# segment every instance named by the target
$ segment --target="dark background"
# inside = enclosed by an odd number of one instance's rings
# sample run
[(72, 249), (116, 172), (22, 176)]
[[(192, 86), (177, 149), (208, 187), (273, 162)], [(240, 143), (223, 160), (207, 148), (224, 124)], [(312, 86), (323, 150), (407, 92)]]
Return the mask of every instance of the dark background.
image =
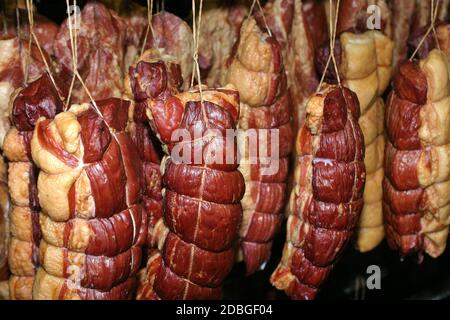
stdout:
[[(319, 294), (318, 299), (450, 299), (450, 255), (449, 250), (436, 260), (426, 256), (421, 264), (417, 263), (417, 257), (408, 257), (401, 260), (398, 253), (390, 250), (385, 241), (372, 252), (362, 254), (354, 250), (350, 244), (346, 249), (335, 269)], [(269, 280), (271, 274), (280, 259), (285, 237), (285, 230), (281, 230), (274, 242), (272, 258), (267, 264), (265, 269), (249, 277), (245, 277), (244, 265), (238, 263), (224, 284), (225, 299), (287, 299), (285, 295), (271, 286)], [(65, 0), (34, 0), (40, 13), (59, 23), (66, 17)], [(164, 6), (166, 10), (186, 19), (190, 16), (191, 0), (166, 0)], [(381, 290), (367, 290), (365, 286), (367, 275), (366, 270), (369, 265), (378, 265), (382, 271)], [(81, 6), (87, 1), (80, 0), (76, 2)], [(146, 6), (146, 0), (136, 2)], [(154, 7), (156, 11), (158, 0), (154, 0)]]

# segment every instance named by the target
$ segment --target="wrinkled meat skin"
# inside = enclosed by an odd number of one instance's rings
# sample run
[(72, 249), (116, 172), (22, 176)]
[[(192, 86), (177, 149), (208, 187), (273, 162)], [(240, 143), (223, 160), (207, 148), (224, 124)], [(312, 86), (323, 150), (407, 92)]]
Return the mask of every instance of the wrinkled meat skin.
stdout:
[[(141, 192), (143, 185), (142, 164), (136, 147), (130, 135), (126, 132), (130, 114), (131, 102), (114, 98), (95, 101), (105, 120), (96, 113), (90, 104), (76, 105), (69, 110), (56, 116), (54, 120), (42, 120), (37, 123), (32, 140), (32, 156), (37, 166), (41, 168), (38, 189), (42, 209), (40, 216), (43, 238), (40, 245), (40, 259), (41, 265), (37, 273), (33, 293), (33, 299), (130, 299), (134, 293), (137, 285), (136, 275), (140, 267), (142, 256), (142, 247), (147, 240), (148, 224), (148, 217), (143, 205)], [(50, 187), (60, 190), (54, 197), (66, 202), (67, 207), (56, 211), (54, 207), (58, 202), (46, 196)], [(115, 130), (114, 137), (108, 128)], [(53, 157), (53, 167), (48, 161)], [(58, 179), (58, 174), (65, 174)], [(71, 177), (67, 182), (64, 177)]]
[[(279, 135), (279, 144), (275, 146), (277, 154), (257, 154), (257, 164), (242, 162), (239, 168), (246, 180), (246, 191), (242, 204), (244, 212), (244, 216), (240, 234), (241, 238), (241, 250), (248, 274), (252, 274), (267, 262), (271, 253), (272, 240), (282, 222), (284, 209), (289, 158), (293, 142), (293, 135), (290, 118), (290, 112), (285, 70), (283, 64), (282, 49), (274, 36), (270, 36), (259, 28), (255, 20), (251, 18), (244, 21), (241, 28), (240, 39), (231, 58), (227, 81), (240, 89), (241, 103), (241, 111), (239, 125), (242, 130), (242, 138), (239, 142), (240, 151), (244, 158), (249, 154), (247, 143), (253, 144), (244, 133), (254, 129), (258, 136), (266, 134), (265, 130), (275, 129)], [(276, 166), (276, 172), (270, 173), (265, 173), (263, 163), (266, 159)], [(263, 148), (262, 143), (257, 149)], [(267, 142), (269, 151), (270, 146)]]
[[(27, 81), (35, 81), (45, 70), (45, 66), (40, 53), (36, 45), (32, 44), (30, 49), (28, 39), (23, 39), (20, 44), (18, 38), (11, 35), (7, 35), (0, 40), (0, 93), (0, 147), (3, 147), (4, 138), (10, 126), (9, 111), (11, 100), (16, 90), (25, 86), (25, 76), (28, 76)], [(47, 61), (50, 61), (45, 52)], [(28, 66), (26, 71), (24, 66)]]
[[(121, 97), (123, 92), (123, 84), (124, 76), (123, 69), (126, 41), (126, 22), (114, 12), (98, 2), (89, 2), (83, 9), (78, 20), (81, 23), (79, 28), (74, 29), (74, 34), (76, 31), (78, 52), (78, 70), (91, 94), (94, 99), (105, 99), (111, 97)], [(69, 70), (73, 70), (72, 53), (67, 18), (60, 27), (54, 45), (54, 53), (57, 59)], [(89, 102), (89, 97), (77, 79), (72, 98), (72, 103)]]
[(297, 149), (298, 153), (295, 186), (292, 192), (290, 202), (290, 213), (287, 228), (287, 239), (280, 264), (271, 276), (271, 283), (279, 289), (284, 290), (292, 299), (314, 299), (320, 285), (327, 277), (351, 237), (359, 219), (363, 203), (363, 192), (365, 180), (364, 153), (364, 144), (361, 130), (358, 125), (359, 107), (356, 95), (345, 87), (341, 89), (334, 86), (324, 86), (322, 90), (310, 99), (307, 106), (307, 118), (297, 137)]

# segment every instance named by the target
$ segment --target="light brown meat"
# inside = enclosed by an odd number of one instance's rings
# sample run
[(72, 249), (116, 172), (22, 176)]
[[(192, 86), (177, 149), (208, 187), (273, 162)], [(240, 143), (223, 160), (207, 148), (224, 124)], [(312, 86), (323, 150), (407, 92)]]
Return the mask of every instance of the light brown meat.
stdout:
[(230, 56), (233, 47), (238, 37), (241, 24), (248, 13), (248, 8), (243, 1), (239, 1), (231, 6), (216, 3), (206, 5), (203, 13), (200, 34), (201, 34), (199, 46), (199, 60), (203, 81), (210, 87), (224, 85), (227, 70), (226, 65), (227, 60)]
[(259, 27), (255, 19), (251, 17), (243, 21), (240, 33), (240, 38), (230, 59), (226, 81), (238, 88), (241, 101), (239, 121), (238, 145), (241, 156), (239, 171), (244, 175), (246, 191), (242, 200), (243, 214), (243, 221), (240, 232), (241, 240), (240, 248), (242, 257), (246, 265), (248, 275), (253, 273), (265, 265), (270, 257), (272, 241), (283, 220), (283, 211), (286, 198), (286, 187), (289, 164), (289, 158), (293, 143), (293, 135), (291, 123), (289, 95), (287, 90), (286, 77), (282, 55), (281, 47), (275, 38)]
[(141, 191), (143, 184), (142, 167), (136, 147), (127, 131), (132, 109), (129, 101), (113, 98), (95, 101), (102, 115), (98, 115), (91, 104), (73, 105), (69, 111), (58, 114), (54, 120), (42, 118), (38, 120), (31, 142), (31, 153), (34, 161), (40, 169), (37, 187), (41, 210), (39, 217), (42, 233), (39, 255), (40, 266), (37, 272), (33, 292), (33, 299), (130, 299), (134, 295), (136, 287), (136, 275), (141, 263), (142, 247), (147, 239), (148, 217), (142, 204)]

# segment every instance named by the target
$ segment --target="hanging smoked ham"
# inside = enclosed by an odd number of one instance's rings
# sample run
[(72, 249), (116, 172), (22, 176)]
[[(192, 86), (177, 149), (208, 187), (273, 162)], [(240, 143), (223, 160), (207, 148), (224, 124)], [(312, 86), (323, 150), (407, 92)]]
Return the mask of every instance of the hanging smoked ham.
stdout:
[(40, 118), (34, 131), (31, 143), (31, 150), (34, 161), (40, 170), (37, 187), (41, 211), (39, 215), (42, 232), (39, 256), (40, 266), (37, 272), (33, 292), (33, 299), (128, 299), (133, 296), (136, 286), (136, 274), (140, 266), (143, 246), (147, 237), (147, 215), (142, 204), (141, 194), (142, 182), (142, 168), (137, 150), (127, 131), (131, 102), (114, 98), (95, 102), (100, 114), (96, 112), (91, 102), (72, 106), (69, 111), (58, 114), (54, 120)]
[[(318, 84), (317, 76), (315, 71), (314, 60), (315, 49), (326, 40), (327, 30), (324, 22), (326, 18), (322, 5), (316, 0), (270, 0), (263, 6), (263, 14), (255, 8), (253, 14), (260, 25), (264, 25), (265, 20), (280, 44), (285, 63), (289, 90), (291, 97), (294, 131), (297, 132), (299, 126), (304, 121), (306, 100), (314, 91)], [(200, 40), (199, 60), (203, 75), (207, 84), (212, 85), (225, 84), (227, 70), (226, 61), (232, 52), (232, 48), (238, 38), (241, 24), (244, 19), (248, 14), (248, 9), (253, 1), (236, 1), (230, 6), (206, 5), (203, 17), (202, 30), (203, 36)]]
[[(161, 53), (157, 50), (147, 50), (131, 68), (130, 66), (129, 82), (125, 84), (136, 102), (135, 108), (141, 119), (137, 123), (144, 127), (148, 134), (153, 134), (150, 130), (150, 125), (147, 113), (147, 109), (149, 105), (149, 99), (157, 98), (163, 104), (170, 96), (179, 92), (182, 84), (181, 67), (175, 63), (168, 63), (166, 72), (161, 80), (159, 80), (156, 72), (155, 63), (161, 57)], [(151, 188), (145, 190), (153, 192), (150, 194), (143, 194), (151, 199), (152, 206), (147, 211), (149, 215), (149, 225), (147, 245), (148, 247), (148, 262), (145, 269), (141, 271), (140, 275), (137, 299), (142, 300), (159, 299), (153, 288), (155, 278), (158, 267), (155, 265), (160, 263), (160, 248), (163, 243), (166, 231), (166, 227), (164, 223), (162, 208), (163, 203), (162, 196), (162, 186), (160, 165), (155, 166), (160, 163), (160, 158), (149, 157), (147, 156), (144, 163), (148, 165), (148, 169), (152, 168), (156, 169), (143, 172)], [(138, 141), (134, 139), (141, 148), (152, 141), (142, 143), (146, 140)], [(161, 84), (156, 81), (164, 81)], [(146, 123), (142, 122), (145, 118)]]
[[(11, 236), (9, 252), (9, 265), (12, 275), (9, 288), (10, 298), (15, 299), (31, 299), (32, 282), (37, 262), (35, 258), (39, 239), (38, 227), (33, 237), (33, 223), (29, 220), (22, 225), (16, 227), (13, 220), (15, 209), (19, 210), (19, 207), (26, 207), (28, 211), (32, 209), (38, 210), (36, 204), (29, 201), (34, 197), (30, 194), (33, 184), (33, 172), (30, 160), (29, 153), (16, 157), (22, 150), (28, 150), (26, 139), (21, 143), (14, 139), (10, 139), (10, 134), (13, 129), (9, 130), (11, 120), (13, 124), (17, 121), (15, 111), (15, 98), (21, 96), (22, 89), (27, 81), (32, 88), (23, 89), (25, 93), (42, 86), (43, 94), (32, 101), (48, 103), (46, 94), (54, 95), (44, 89), (47, 85), (54, 86), (48, 77), (42, 81), (40, 77), (45, 71), (45, 64), (37, 46), (29, 43), (27, 39), (19, 40), (19, 37), (7, 36), (0, 41), (1, 63), (2, 67), (0, 89), (3, 98), (1, 107), (4, 114), (2, 120), (2, 129), (0, 135), (4, 154), (9, 160), (8, 186), (13, 206), (9, 214), (11, 223), (10, 230)], [(34, 111), (29, 110), (30, 115), (19, 114), (22, 117), (33, 116)], [(33, 129), (29, 127), (23, 131), (30, 131)], [(45, 58), (50, 61), (49, 57), (44, 54)]]
[[(0, 22), (2, 26), (0, 29), (0, 34), (3, 38), (7, 35), (12, 36), (18, 36), (18, 32), (22, 39), (30, 39), (30, 26), (28, 16), (26, 1), (22, 0), (17, 1), (8, 1), (14, 6), (10, 7), (8, 5), (3, 9), (3, 13), (0, 17)], [(37, 13), (35, 8), (33, 5), (33, 29), (36, 36), (43, 49), (49, 54), (53, 54), (53, 46), (58, 30), (58, 26), (54, 22), (43, 16)], [(17, 31), (20, 27), (20, 32)], [(16, 13), (16, 6), (18, 10)]]
[[(243, 211), (243, 221), (240, 232), (241, 240), (240, 250), (249, 275), (259, 269), (270, 258), (272, 240), (283, 219), (283, 211), (286, 198), (286, 183), (289, 165), (289, 157), (293, 142), (289, 101), (289, 94), (287, 90), (286, 77), (280, 46), (275, 37), (262, 30), (252, 17), (243, 22), (240, 33), (240, 37), (233, 54), (230, 58), (226, 81), (239, 89), (241, 103), (239, 121), (239, 146), (241, 157), (239, 170), (245, 178), (246, 188), (244, 197), (242, 201)], [(272, 134), (277, 137), (278, 141), (272, 145)], [(256, 149), (256, 154), (251, 152), (251, 148)]]
[(386, 112), (386, 121), (388, 141), (386, 149), (385, 162), (384, 197), (384, 210), (388, 243), (394, 249), (399, 250), (402, 256), (417, 252), (420, 260), (424, 252), (433, 257), (438, 257), (445, 250), (450, 224), (450, 73), (449, 56), (439, 50), (432, 50), (424, 59), (404, 62), (400, 67), (394, 81), (394, 87), (389, 97)]
[[(367, 6), (374, 2), (364, 0), (343, 0), (340, 5), (337, 29), (338, 37), (334, 51), (337, 59), (340, 76), (344, 85), (357, 94), (360, 105), (361, 113), (359, 124), (363, 132), (366, 149), (365, 163), (367, 176), (364, 194), (364, 205), (356, 236), (356, 248), (362, 252), (370, 251), (382, 241), (385, 233), (383, 224), (382, 197), (383, 163), (385, 142), (384, 129), (384, 103), (382, 96), (390, 81), (392, 70), (392, 61), (393, 43), (390, 37), (390, 13), (384, 1), (379, 0), (375, 1), (381, 11), (380, 22), (381, 30), (367, 30), (367, 23), (368, 19)], [(324, 44), (319, 50), (316, 60), (319, 71), (323, 70), (329, 54), (329, 46)], [(334, 69), (330, 68), (326, 77), (327, 81), (336, 82), (336, 76)]]
[(306, 108), (306, 121), (297, 136), (296, 146), (298, 155), (295, 172), (294, 186), (289, 204), (289, 216), (287, 224), (287, 240), (283, 252), (282, 260), (271, 277), (272, 284), (294, 299), (314, 299), (321, 284), (328, 276), (340, 254), (350, 239), (356, 227), (363, 204), (363, 192), (365, 179), (364, 156), (364, 143), (361, 129), (358, 124), (359, 106), (356, 94), (344, 87), (325, 85), (309, 99)]
[(4, 152), (9, 161), (8, 184), (11, 197), (12, 205), (9, 215), (11, 236), (8, 255), (9, 265), (12, 274), (9, 281), (10, 299), (32, 299), (32, 289), (36, 270), (39, 265), (39, 243), (41, 239), (41, 232), (39, 224), (39, 213), (40, 209), (37, 191), (37, 169), (31, 160), (31, 147), (30, 142), (35, 124), (40, 116), (53, 117), (63, 109), (63, 103), (48, 74), (44, 73), (41, 77), (30, 83), (16, 94), (13, 101), (11, 113), (12, 127), (5, 136)]
[[(152, 16), (152, 27), (149, 32), (145, 46), (151, 48), (143, 53), (136, 64), (129, 68), (128, 76), (126, 77), (125, 86), (127, 96), (135, 101), (134, 114), (134, 123), (130, 129), (130, 133), (140, 152), (140, 156), (144, 166), (143, 173), (145, 178), (144, 201), (149, 218), (149, 225), (147, 246), (149, 257), (158, 252), (158, 246), (156, 233), (159, 225), (163, 224), (162, 219), (162, 203), (160, 163), (160, 145), (150, 128), (149, 120), (146, 113), (146, 103), (149, 96), (146, 80), (140, 82), (139, 77), (148, 73), (149, 62), (162, 56), (172, 59), (178, 65), (173, 75), (177, 90), (172, 93), (177, 93), (180, 87), (188, 87), (191, 79), (193, 46), (192, 41), (192, 32), (189, 26), (178, 17), (170, 13), (164, 11)], [(152, 290), (153, 272), (147, 272), (147, 267), (140, 272), (138, 299), (148, 299), (147, 292)], [(145, 33), (140, 39), (145, 40)], [(141, 32), (147, 32), (144, 28)], [(144, 19), (148, 24), (147, 17)]]
[[(150, 258), (147, 265), (148, 281), (140, 290), (140, 299), (217, 299), (221, 297), (221, 286), (224, 279), (231, 269), (234, 262), (234, 251), (233, 244), (237, 236), (242, 214), (240, 202), (244, 192), (244, 182), (242, 176), (238, 171), (236, 141), (231, 144), (232, 150), (226, 148), (226, 130), (235, 129), (239, 111), (239, 93), (232, 88), (214, 89), (195, 89), (182, 93), (178, 93), (181, 85), (181, 76), (180, 67), (169, 60), (147, 59), (138, 62), (133, 74), (136, 80), (132, 80), (135, 97), (141, 93), (147, 96), (145, 103), (151, 126), (161, 141), (168, 156), (162, 164), (164, 195), (164, 219), (154, 234), (159, 247)], [(181, 132), (189, 136), (181, 144), (176, 132)], [(194, 139), (194, 133), (199, 134), (200, 138)], [(227, 161), (231, 151), (231, 164)], [(221, 159), (213, 158), (219, 153)]]
[[(99, 2), (92, 1), (86, 4), (80, 14), (76, 14), (77, 20), (73, 32), (77, 40), (78, 63), (77, 68), (93, 98), (98, 99), (104, 99), (112, 97), (121, 97), (124, 92), (123, 84), (124, 78), (124, 61), (126, 46), (126, 23), (118, 14)], [(67, 18), (60, 27), (54, 45), (54, 53), (58, 61), (69, 70), (73, 69), (73, 60), (68, 20)], [(76, 80), (71, 102), (76, 103), (89, 101), (89, 97), (80, 83)], [(75, 16), (71, 22), (75, 24)]]

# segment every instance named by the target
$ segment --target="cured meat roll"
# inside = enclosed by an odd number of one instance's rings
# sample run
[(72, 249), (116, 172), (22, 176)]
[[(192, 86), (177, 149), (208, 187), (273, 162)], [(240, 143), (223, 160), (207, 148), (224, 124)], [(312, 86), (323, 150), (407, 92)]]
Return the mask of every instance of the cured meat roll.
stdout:
[[(157, 61), (161, 58), (161, 49), (151, 49), (144, 52), (137, 62), (130, 69), (126, 84), (129, 96), (133, 96), (136, 102), (134, 114), (135, 122), (130, 131), (132, 137), (139, 149), (144, 166), (143, 172), (146, 182), (146, 187), (144, 191), (144, 201), (149, 217), (147, 246), (148, 250), (148, 264), (140, 273), (137, 300), (148, 300), (154, 298), (153, 286), (155, 275), (154, 264), (155, 258), (160, 257), (159, 249), (167, 231), (162, 214), (163, 199), (162, 194), (162, 182), (160, 166), (160, 154), (155, 147), (157, 142), (151, 139), (154, 135), (151, 129), (147, 112), (148, 104), (154, 97), (156, 90), (159, 102), (164, 103), (170, 96), (179, 92), (183, 82), (180, 65), (174, 62), (166, 62), (166, 73), (161, 80), (162, 84), (158, 83)], [(160, 66), (165, 65), (162, 61)]]
[[(360, 105), (361, 113), (359, 123), (364, 136), (366, 153), (365, 164), (367, 174), (364, 195), (364, 205), (356, 237), (356, 248), (363, 253), (375, 248), (383, 239), (385, 234), (383, 223), (382, 200), (382, 182), (384, 174), (383, 163), (385, 143), (384, 128), (384, 103), (382, 96), (390, 81), (392, 69), (393, 42), (390, 38), (390, 13), (385, 2), (380, 0), (375, 1), (381, 10), (380, 30), (367, 30), (367, 6), (373, 2), (365, 0), (342, 0), (340, 8), (337, 29), (338, 37), (336, 41), (335, 54), (342, 83), (357, 94)], [(324, 45), (319, 50), (316, 60), (319, 71), (323, 70), (329, 55), (329, 45)], [(327, 81), (335, 83), (337, 78), (333, 67), (329, 69), (326, 76)]]
[(168, 155), (163, 162), (164, 223), (156, 233), (158, 248), (150, 258), (147, 265), (148, 283), (142, 290), (142, 299), (217, 299), (221, 297), (221, 284), (234, 264), (234, 251), (233, 244), (237, 237), (242, 215), (241, 199), (244, 193), (244, 180), (238, 169), (236, 140), (232, 137), (231, 148), (227, 145), (226, 130), (235, 130), (239, 112), (239, 93), (231, 88), (215, 89), (201, 88), (177, 94), (181, 84), (180, 67), (169, 60), (150, 60), (138, 62), (136, 70), (140, 76), (135, 76), (139, 90), (133, 93), (144, 92), (148, 97), (145, 103), (152, 128), (164, 145), (164, 149)]
[(358, 124), (359, 106), (356, 94), (344, 87), (324, 85), (319, 92), (311, 97), (306, 106), (306, 122), (297, 135), (296, 147), (298, 155), (295, 173), (295, 184), (289, 201), (290, 213), (287, 224), (287, 239), (283, 252), (282, 260), (271, 277), (272, 284), (294, 299), (312, 299), (316, 296), (319, 286), (325, 280), (354, 232), (363, 206), (363, 192), (365, 180), (364, 153), (364, 143), (361, 129)]
[(9, 282), (10, 299), (31, 299), (33, 282), (36, 270), (38, 266), (39, 244), (41, 237), (41, 232), (39, 224), (39, 215), (40, 207), (37, 194), (37, 169), (31, 158), (31, 138), (35, 124), (40, 116), (52, 118), (63, 109), (63, 103), (57, 90), (54, 86), (48, 74), (44, 73), (41, 77), (30, 83), (23, 89), (18, 91), (13, 99), (11, 114), (12, 126), (5, 137), (4, 152), (9, 161), (8, 184), (12, 202), (12, 207), (9, 214), (10, 224), (9, 264), (12, 275)]
[[(286, 185), (289, 163), (289, 157), (293, 142), (293, 134), (291, 124), (289, 97), (286, 82), (286, 76), (282, 58), (281, 48), (274, 36), (269, 36), (266, 31), (260, 30), (254, 18), (249, 18), (243, 22), (240, 33), (240, 39), (230, 60), (226, 81), (239, 89), (241, 104), (240, 108), (239, 125), (240, 130), (238, 134), (241, 159), (239, 170), (244, 177), (246, 186), (245, 194), (242, 201), (243, 213), (243, 222), (240, 229), (242, 258), (245, 262), (248, 274), (255, 272), (270, 258), (272, 240), (283, 219), (283, 211), (286, 198)], [(273, 140), (272, 135), (277, 137), (278, 141)]]
[(385, 171), (383, 203), (387, 237), (390, 247), (400, 251), (401, 255), (419, 253), (419, 259), (424, 251), (432, 257), (440, 256), (445, 249), (448, 235), (450, 220), (450, 167), (449, 163), (450, 145), (450, 68), (448, 56), (440, 50), (433, 50), (422, 60), (413, 62), (407, 61), (401, 65), (394, 81), (394, 88), (389, 97), (386, 112), (386, 122), (388, 139), (385, 158)]
[(141, 263), (142, 247), (147, 239), (148, 217), (142, 204), (141, 191), (143, 185), (142, 165), (135, 145), (126, 130), (129, 119), (131, 103), (117, 98), (112, 98), (95, 102), (102, 116), (98, 114), (90, 103), (72, 106), (69, 111), (58, 114), (54, 120), (39, 118), (32, 137), (31, 148), (33, 160), (40, 169), (37, 186), (41, 212), (39, 216), (42, 232), (39, 255), (40, 267), (37, 273), (33, 291), (33, 299), (128, 299), (133, 296), (136, 286), (136, 275)]
[[(6, 35), (0, 39), (0, 148), (3, 148), (4, 138), (10, 127), (10, 106), (15, 93), (26, 84), (26, 81), (32, 81), (37, 79), (45, 70), (45, 65), (37, 47), (33, 43), (30, 47), (27, 39), (19, 40), (18, 36)], [(49, 61), (48, 56), (46, 61)]]

